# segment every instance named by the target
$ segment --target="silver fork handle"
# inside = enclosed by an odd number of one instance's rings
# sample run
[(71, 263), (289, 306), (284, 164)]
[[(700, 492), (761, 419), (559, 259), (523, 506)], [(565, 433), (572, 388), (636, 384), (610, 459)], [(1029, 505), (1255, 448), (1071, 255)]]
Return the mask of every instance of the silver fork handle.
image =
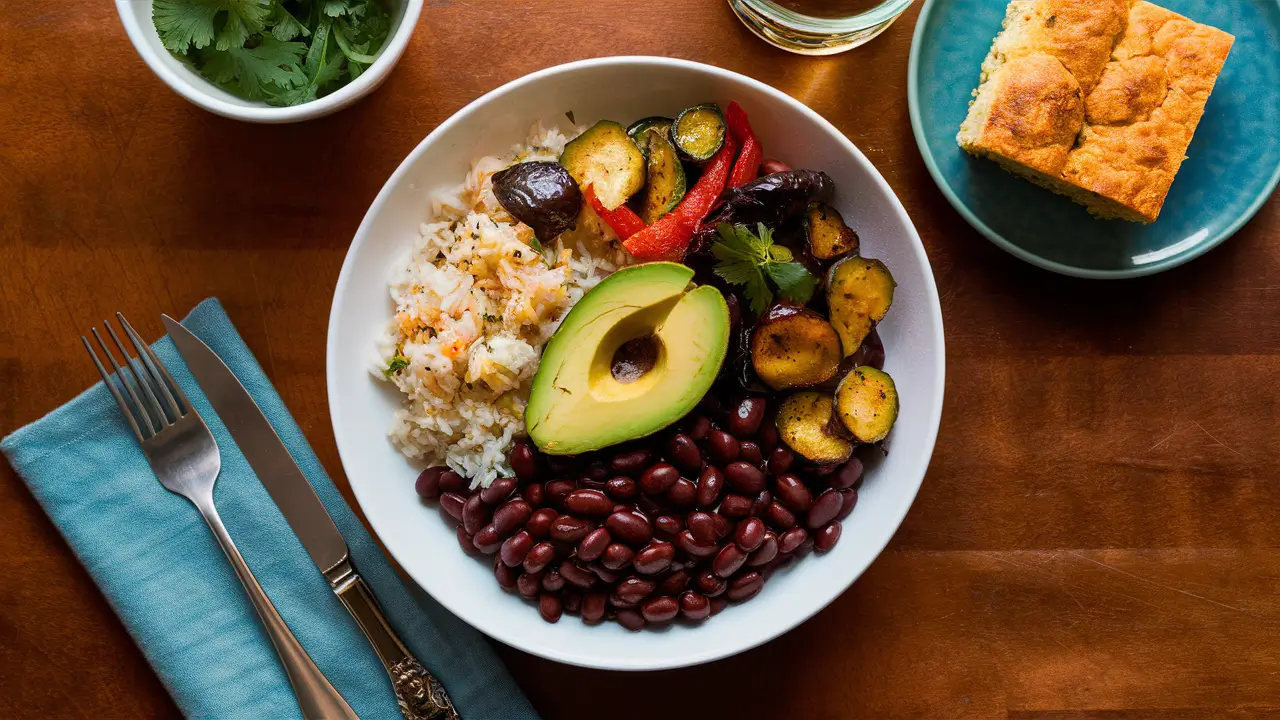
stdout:
[(232, 541), (210, 498), (193, 501), (210, 527), (247, 593), (279, 657), (291, 684), (303, 716), (309, 720), (359, 719), (356, 714), (318, 668), (275, 609)]

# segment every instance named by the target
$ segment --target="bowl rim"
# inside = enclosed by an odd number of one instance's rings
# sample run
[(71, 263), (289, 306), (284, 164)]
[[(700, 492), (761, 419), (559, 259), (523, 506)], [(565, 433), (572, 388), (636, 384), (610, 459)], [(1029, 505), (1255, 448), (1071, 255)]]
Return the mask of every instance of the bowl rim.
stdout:
[[(159, 60), (155, 51), (148, 43), (148, 37), (155, 34), (154, 26), (140, 22), (135, 8), (143, 3), (136, 0), (116, 0), (117, 12), (133, 47), (147, 65), (169, 88), (195, 105), (220, 116), (256, 123), (289, 123), (317, 118), (341, 110), (373, 90), (382, 82), (399, 60), (416, 28), (425, 0), (404, 0), (404, 12), (395, 33), (387, 39), (373, 64), (359, 77), (330, 94), (311, 102), (286, 107), (262, 106), (245, 106), (228, 102), (204, 90), (202, 84), (210, 82), (188, 70), (186, 74), (192, 76), (194, 82), (183, 78), (181, 74)], [(153, 4), (148, 0), (144, 3), (149, 9)]]
[[(918, 477), (898, 479), (899, 484), (909, 484), (909, 492), (903, 492), (892, 510), (898, 517), (864, 565), (855, 569), (843, 585), (769, 630), (747, 640), (668, 660), (632, 662), (627, 658), (617, 656), (607, 665), (591, 658), (527, 644), (498, 624), (437, 599), (447, 610), (486, 635), (512, 647), (546, 659), (575, 666), (608, 670), (643, 671), (681, 668), (730, 657), (772, 641), (816, 615), (847, 590), (880, 555), (901, 526), (923, 483), (939, 432), (945, 389), (945, 342), (942, 313), (935, 278), (920, 236), (901, 202), (881, 173), (841, 131), (812, 109), (783, 92), (757, 80), (723, 68), (687, 60), (655, 56), (616, 56), (581, 60), (553, 66), (520, 77), (487, 92), (451, 115), (420, 141), (393, 172), (375, 198), (361, 222), (346, 255), (334, 291), (327, 330), (326, 349), (326, 391), (335, 442), (344, 471), (354, 451), (338, 430), (337, 409), (340, 403), (336, 395), (341, 383), (333, 360), (338, 349), (339, 310), (354, 272), (355, 256), (371, 235), (370, 227), (395, 188), (431, 145), (467, 119), (473, 110), (523, 86), (560, 74), (587, 68), (631, 65), (678, 68), (714, 75), (752, 87), (774, 101), (787, 104), (810, 119), (842, 145), (890, 201), (923, 272), (925, 305), (938, 351), (933, 366), (935, 391), (926, 414), (928, 422), (924, 430), (924, 462)], [(357, 502), (363, 506), (366, 494), (357, 483), (349, 483)], [(407, 575), (430, 595), (428, 588), (407, 565), (401, 565)], [(381, 539), (382, 533), (372, 515), (364, 513), (372, 532)]]
[(997, 246), (1029, 264), (1063, 275), (1088, 279), (1118, 280), (1148, 276), (1174, 268), (1197, 258), (1218, 246), (1231, 237), (1260, 211), (1280, 184), (1280, 163), (1276, 168), (1260, 193), (1243, 212), (1218, 233), (1183, 252), (1150, 264), (1115, 270), (1102, 270), (1078, 267), (1047, 259), (1012, 242), (987, 224), (962, 201), (940, 169), (929, 145), (920, 111), (920, 60), (925, 29), (929, 24), (933, 11), (940, 3), (936, 0), (925, 0), (916, 24), (909, 53), (907, 90), (909, 115), (915, 141), (930, 175), (949, 203), (976, 230)]

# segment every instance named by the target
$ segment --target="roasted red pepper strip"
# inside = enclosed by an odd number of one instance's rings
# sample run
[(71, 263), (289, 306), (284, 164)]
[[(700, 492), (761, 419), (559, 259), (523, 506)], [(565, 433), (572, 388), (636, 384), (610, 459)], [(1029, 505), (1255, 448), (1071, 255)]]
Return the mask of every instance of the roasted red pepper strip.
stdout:
[(736, 152), (736, 145), (732, 138), (726, 137), (722, 147), (707, 165), (702, 176), (674, 210), (665, 215), (649, 226), (625, 240), (624, 245), (633, 256), (642, 261), (681, 260), (699, 224), (711, 210), (725, 188)]
[(736, 187), (755, 180), (758, 176), (763, 157), (762, 147), (752, 129), (745, 112), (737, 102), (729, 102), (726, 114), (726, 124), (731, 135), (741, 145), (742, 149), (734, 166), (728, 182), (728, 187)]
[(606, 208), (597, 196), (592, 185), (588, 185), (584, 192), (585, 197), (595, 212), (610, 226), (620, 239), (624, 240), (646, 228), (645, 223), (637, 214), (624, 204), (612, 210)]

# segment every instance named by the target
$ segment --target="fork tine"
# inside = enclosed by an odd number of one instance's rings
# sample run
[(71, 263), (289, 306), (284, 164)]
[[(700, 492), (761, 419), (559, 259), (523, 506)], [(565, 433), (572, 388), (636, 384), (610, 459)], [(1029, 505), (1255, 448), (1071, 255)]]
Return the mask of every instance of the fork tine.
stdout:
[[(150, 373), (176, 419), (183, 416), (186, 412), (185, 408), (190, 408), (190, 404), (165, 367), (149, 346), (132, 327), (122, 313), (117, 312), (116, 316), (144, 365)], [(170, 384), (173, 389), (182, 399), (181, 407), (170, 390)]]
[(157, 428), (153, 423), (150, 416), (133, 388), (133, 384), (129, 380), (129, 375), (125, 374), (122, 368), (116, 360), (95, 326), (91, 331), (101, 349), (108, 359), (119, 383), (125, 390), (132, 401), (130, 408), (141, 417), (146, 426), (146, 431), (141, 433), (144, 439), (151, 437), (157, 432)]
[(109, 322), (104, 320), (104, 324), (128, 366), (135, 380), (139, 385), (150, 404), (150, 408), (158, 417), (158, 430), (173, 424), (161, 406), (152, 387), (149, 377), (139, 367), (142, 363), (129, 354), (120, 340), (116, 332)]
[(101, 375), (104, 383), (116, 401), (122, 413), (126, 418), (134, 433), (137, 440), (142, 443), (143, 437), (139, 427), (132, 413), (123, 397), (112, 381), (110, 376), (86, 337), (81, 335), (83, 343), (91, 358)]

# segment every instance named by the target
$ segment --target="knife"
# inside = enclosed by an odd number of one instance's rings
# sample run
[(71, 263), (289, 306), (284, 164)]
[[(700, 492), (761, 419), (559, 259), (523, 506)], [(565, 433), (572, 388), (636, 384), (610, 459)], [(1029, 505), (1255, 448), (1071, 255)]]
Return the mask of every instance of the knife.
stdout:
[(183, 360), (248, 462), (334, 592), (370, 642), (388, 673), (401, 711), (407, 720), (458, 720), (457, 713), (442, 686), (408, 650), (387, 621), (371, 591), (353, 564), (345, 541), (322, 503), (263, 413), (235, 375), (207, 345), (167, 314), (161, 317)]

